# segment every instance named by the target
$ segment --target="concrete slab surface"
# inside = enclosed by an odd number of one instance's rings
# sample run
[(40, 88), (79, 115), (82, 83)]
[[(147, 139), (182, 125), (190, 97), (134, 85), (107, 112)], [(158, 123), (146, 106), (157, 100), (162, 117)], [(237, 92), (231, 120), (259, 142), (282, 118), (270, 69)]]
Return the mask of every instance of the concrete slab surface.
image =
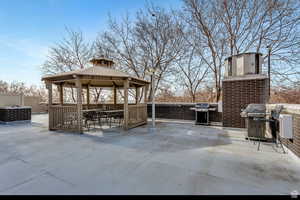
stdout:
[(47, 114), (33, 115), (31, 124), (0, 125), (0, 194), (215, 194), (247, 194), (251, 195), (264, 194), (288, 194), (297, 189), (300, 193), (300, 163), (288, 154), (283, 154), (281, 149), (270, 143), (262, 143), (261, 150), (257, 152), (257, 143), (249, 142), (244, 139), (245, 130), (216, 127), (195, 126), (192, 122), (159, 121), (155, 129), (151, 129), (151, 124), (132, 129), (126, 132), (118, 129), (95, 130), (81, 135), (72, 133), (54, 132), (47, 131)]

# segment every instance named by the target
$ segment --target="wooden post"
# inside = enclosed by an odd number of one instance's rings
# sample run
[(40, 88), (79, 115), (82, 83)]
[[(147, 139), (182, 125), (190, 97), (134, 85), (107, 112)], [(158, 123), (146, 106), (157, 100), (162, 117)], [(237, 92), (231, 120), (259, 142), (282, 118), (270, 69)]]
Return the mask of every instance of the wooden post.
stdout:
[(125, 130), (128, 130), (129, 115), (128, 106), (128, 95), (129, 81), (127, 78), (124, 82), (124, 124), (123, 126)]
[(63, 84), (61, 84), (58, 86), (59, 92), (60, 105), (63, 105), (64, 101), (63, 100)]
[(144, 88), (144, 103), (147, 103), (147, 99), (148, 100), (147, 96), (149, 85), (146, 85)]
[(148, 113), (147, 111), (148, 107), (147, 102), (148, 100), (147, 95), (149, 87), (148, 83), (144, 88), (144, 103), (146, 107), (144, 110), (144, 113), (145, 123), (147, 123)]
[(82, 84), (80, 80), (80, 79), (77, 78), (76, 80), (77, 94), (77, 119), (78, 123), (77, 124), (78, 128), (78, 132), (81, 133), (83, 133), (82, 124)]
[(88, 83), (87, 88), (87, 106), (89, 110), (90, 100), (90, 87)]
[(48, 127), (49, 128), (47, 129), (52, 130), (53, 126), (53, 111), (51, 110), (52, 102), (52, 83), (50, 82), (46, 82), (46, 87), (48, 91), (48, 124), (49, 122)]
[(136, 104), (140, 103), (139, 102), (140, 92), (140, 88), (138, 87), (134, 88), (136, 89)]
[(113, 96), (114, 100), (114, 105), (116, 109), (117, 99), (117, 89), (115, 85), (113, 87), (113, 94), (114, 92)]

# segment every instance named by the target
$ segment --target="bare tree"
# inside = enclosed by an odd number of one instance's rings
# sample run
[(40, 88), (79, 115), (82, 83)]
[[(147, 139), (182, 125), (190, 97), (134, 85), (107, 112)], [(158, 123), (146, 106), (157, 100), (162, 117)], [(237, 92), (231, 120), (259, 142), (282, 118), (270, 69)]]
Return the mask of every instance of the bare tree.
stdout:
[[(92, 58), (94, 54), (93, 50), (94, 50), (93, 44), (86, 42), (81, 31), (75, 31), (66, 27), (66, 36), (59, 42), (54, 45), (55, 46), (50, 47), (47, 59), (42, 66), (42, 72), (45, 74), (52, 74), (85, 68), (88, 64), (90, 59)], [(97, 102), (100, 96), (102, 90), (99, 88), (93, 88), (91, 91), (94, 98), (94, 102)], [(74, 103), (76, 98), (75, 97), (73, 87), (71, 90), (71, 95)]]
[[(156, 70), (155, 75), (156, 79), (154, 91), (156, 91), (160, 84), (169, 73), (176, 60), (182, 52), (182, 45), (183, 41), (182, 32), (182, 23), (174, 18), (171, 12), (168, 12), (160, 8), (152, 6), (147, 6), (144, 12), (141, 10), (136, 13), (136, 19), (134, 22), (130, 21), (128, 15), (119, 23), (111, 19), (109, 21), (110, 29), (103, 34), (99, 36), (96, 45), (101, 51), (106, 50), (119, 64), (121, 68), (120, 69), (130, 73), (141, 78), (146, 78), (148, 69), (152, 68)], [(151, 87), (149, 95), (152, 89)]]
[(6, 82), (2, 80), (0, 80), (0, 93), (8, 93), (9, 89), (9, 84)]
[(219, 18), (222, 22), (225, 25), (230, 43), (231, 55), (234, 53), (240, 53), (249, 51), (260, 52), (266, 52), (268, 45), (271, 49), (272, 67), (272, 74), (278, 79), (272, 79), (282, 82), (282, 78), (292, 80), (297, 80), (295, 75), (299, 75), (300, 71), (299, 67), (295, 67), (300, 63), (299, 49), (300, 45), (300, 37), (298, 30), (300, 27), (300, 2), (293, 0), (272, 0), (266, 1), (254, 0), (250, 1), (244, 0), (230, 0), (228, 1), (223, 1), (218, 3), (215, 10), (218, 14)]
[(206, 77), (208, 73), (209, 68), (205, 63), (200, 56), (196, 54), (196, 46), (194, 45), (187, 51), (186, 52), (181, 59), (177, 61), (177, 68), (178, 69), (174, 70), (176, 79), (184, 88), (188, 93), (191, 98), (191, 101), (194, 102), (196, 101), (196, 95), (201, 84)]
[(298, 32), (300, 23), (300, 2), (293, 0), (270, 0), (266, 1), (254, 0), (250, 1), (246, 0), (215, 0), (211, 1), (197, 0), (185, 0), (183, 19), (195, 30), (195, 37), (200, 44), (204, 44), (204, 49), (200, 49), (200, 54), (206, 56), (207, 63), (212, 63), (211, 68), (214, 74), (215, 86), (217, 93), (217, 100), (219, 99), (220, 83), (220, 79), (222, 72), (222, 62), (225, 56), (251, 51), (258, 52), (267, 52), (267, 46), (271, 47), (272, 69), (272, 73), (273, 81), (280, 82), (285, 80), (296, 81), (300, 74), (300, 70), (298, 66), (300, 62), (300, 36)]
[(186, 0), (185, 3), (184, 11), (181, 15), (183, 20), (189, 24), (190, 28), (189, 34), (193, 37), (187, 38), (187, 41), (192, 44), (194, 43), (198, 44), (197, 52), (209, 68), (212, 73), (212, 77), (214, 81), (214, 86), (216, 94), (216, 101), (220, 100), (221, 92), (221, 82), (222, 74), (223, 62), (227, 53), (226, 44), (226, 37), (224, 25), (220, 21), (213, 10), (214, 10), (214, 5), (209, 1)]
[(41, 97), (41, 100), (44, 101), (46, 100), (47, 94), (46, 89), (43, 87), (42, 86), (38, 87), (35, 85), (26, 86), (24, 82), (14, 81), (10, 83), (0, 80), (0, 93), (8, 94), (19, 95), (21, 94), (27, 96), (34, 96)]

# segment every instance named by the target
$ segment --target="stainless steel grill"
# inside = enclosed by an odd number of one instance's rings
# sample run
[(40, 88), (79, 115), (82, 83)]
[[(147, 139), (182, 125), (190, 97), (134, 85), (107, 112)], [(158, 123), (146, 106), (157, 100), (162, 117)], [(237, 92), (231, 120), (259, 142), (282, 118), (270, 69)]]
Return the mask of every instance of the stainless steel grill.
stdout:
[(271, 109), (271, 113), (266, 113), (266, 108), (265, 104), (249, 104), (241, 113), (241, 117), (247, 118), (246, 119), (246, 125), (247, 129), (248, 129), (246, 138), (250, 140), (251, 139), (259, 140), (258, 151), (259, 149), (261, 140), (266, 140), (265, 135), (266, 122), (268, 122), (271, 131), (272, 137), (275, 142), (277, 147), (278, 142), (280, 143), (284, 153), (285, 153), (282, 143), (278, 134), (279, 127), (278, 122), (279, 116), (283, 108), (283, 106), (276, 106), (276, 108), (272, 110)]
[(217, 109), (213, 107), (211, 107), (209, 103), (196, 103), (195, 107), (190, 109), (195, 110), (195, 124), (204, 125), (209, 125), (209, 111), (214, 111)]
[(262, 119), (265, 119), (267, 114), (266, 112), (266, 108), (265, 104), (250, 104), (245, 108), (247, 109), (242, 110), (241, 115), (241, 117), (246, 118), (246, 122), (247, 134), (246, 138), (249, 139), (265, 139), (265, 121)]

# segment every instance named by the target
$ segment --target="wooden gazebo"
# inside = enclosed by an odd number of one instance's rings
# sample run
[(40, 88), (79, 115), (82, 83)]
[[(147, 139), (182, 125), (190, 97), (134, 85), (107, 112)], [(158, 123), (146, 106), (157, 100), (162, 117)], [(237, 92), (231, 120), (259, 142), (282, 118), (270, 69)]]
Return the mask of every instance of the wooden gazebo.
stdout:
[[(113, 89), (113, 104), (105, 104), (105, 107), (112, 110), (116, 109), (120, 109), (124, 110), (123, 128), (126, 130), (147, 123), (147, 94), (149, 82), (145, 80), (130, 76), (130, 75), (112, 68), (114, 64), (112, 60), (103, 58), (90, 60), (93, 66), (88, 68), (45, 76), (42, 79), (45, 83), (48, 90), (48, 101), (49, 123), (49, 130), (62, 130), (75, 131), (81, 133), (83, 132), (83, 110), (88, 109), (93, 109), (102, 108), (103, 104), (98, 103), (94, 104), (90, 104), (90, 87), (109, 88)], [(77, 103), (75, 104), (68, 104), (64, 103), (63, 87), (76, 87)], [(53, 84), (57, 86), (59, 91), (59, 104), (53, 104), (52, 95), (52, 86)], [(134, 104), (129, 104), (128, 99), (128, 89), (136, 89), (136, 99)], [(117, 89), (124, 89), (124, 103), (120, 104), (117, 103)], [(82, 95), (83, 89), (86, 89), (86, 104), (82, 104)], [(142, 104), (139, 100), (141, 95), (139, 90), (143, 87), (144, 102)], [(66, 120), (71, 114), (76, 120), (71, 123), (67, 120)]]

